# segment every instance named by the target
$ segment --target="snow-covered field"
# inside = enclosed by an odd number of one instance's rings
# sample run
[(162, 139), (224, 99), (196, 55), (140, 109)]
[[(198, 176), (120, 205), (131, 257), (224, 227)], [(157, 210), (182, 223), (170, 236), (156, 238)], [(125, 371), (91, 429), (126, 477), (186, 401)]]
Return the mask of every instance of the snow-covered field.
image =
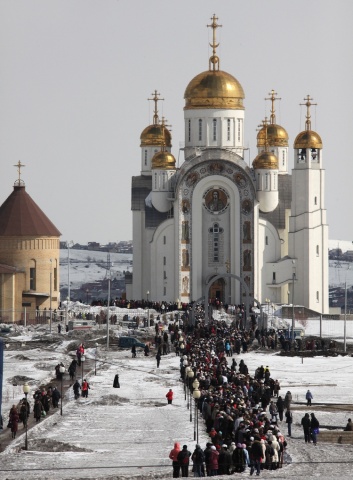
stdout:
[[(63, 416), (57, 413), (43, 421), (29, 431), (29, 451), (20, 450), (24, 443), (24, 436), (21, 428), (17, 438), (0, 456), (0, 479), (35, 479), (44, 478), (67, 479), (90, 479), (171, 478), (172, 471), (168, 455), (175, 441), (186, 444), (192, 452), (195, 446), (194, 435), (194, 422), (190, 422), (182, 384), (179, 380), (179, 358), (173, 353), (162, 357), (161, 366), (157, 370), (154, 356), (144, 357), (141, 353), (133, 360), (129, 351), (108, 351), (100, 346), (99, 353), (100, 361), (97, 376), (92, 372), (89, 376), (91, 388), (88, 399), (74, 400), (71, 391), (66, 395)], [(292, 392), (294, 401), (304, 402), (305, 391), (309, 388), (314, 395), (313, 406), (317, 417), (322, 425), (344, 425), (353, 412), (344, 410), (329, 412), (320, 408), (320, 403), (348, 403), (352, 405), (353, 357), (305, 358), (303, 364), (300, 357), (288, 358), (269, 353), (252, 352), (238, 356), (237, 362), (243, 357), (252, 375), (259, 365), (269, 365), (273, 377), (280, 379), (282, 395), (288, 390)], [(352, 478), (352, 463), (353, 446), (320, 444), (316, 447), (304, 443), (300, 421), (307, 409), (301, 405), (294, 405), (293, 414), (294, 418), (293, 437), (288, 439), (288, 460), (290, 464), (277, 471), (260, 473), (263, 478), (305, 478), (319, 477), (327, 479), (342, 478)], [(50, 378), (57, 362), (62, 360), (67, 367), (70, 360), (66, 350), (69, 341), (64, 336), (49, 349), (27, 349), (23, 351), (5, 351), (4, 390), (4, 416), (12, 403), (16, 403), (22, 396), (20, 386), (16, 391), (12, 385), (13, 376), (19, 375), (26, 377), (32, 388)], [(169, 388), (173, 388), (175, 398), (172, 405), (167, 405), (165, 396)], [(36, 334), (29, 330), (15, 339), (29, 343), (29, 339)], [(208, 439), (200, 421), (200, 444), (204, 448)], [(121, 389), (113, 389), (113, 378), (119, 373)], [(248, 470), (245, 474), (235, 474), (239, 478), (249, 477)], [(89, 349), (86, 356), (93, 356), (95, 351)], [(286, 435), (286, 426), (283, 422), (281, 429)]]

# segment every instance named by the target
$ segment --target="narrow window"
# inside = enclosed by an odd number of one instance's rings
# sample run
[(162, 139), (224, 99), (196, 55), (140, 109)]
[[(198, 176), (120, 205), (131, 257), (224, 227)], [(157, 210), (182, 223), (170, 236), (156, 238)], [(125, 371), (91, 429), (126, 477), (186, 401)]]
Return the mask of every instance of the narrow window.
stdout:
[(257, 176), (258, 182), (257, 189), (260, 190), (261, 190), (261, 177), (259, 172)]
[(191, 139), (191, 121), (189, 118), (188, 123), (188, 140), (190, 143)]
[(163, 274), (163, 278), (166, 279), (167, 279), (166, 271), (164, 269)]
[(36, 290), (36, 269), (35, 267), (31, 267), (30, 270), (30, 290)]
[(166, 236), (163, 236), (163, 243), (165, 246), (166, 242)]
[(54, 291), (57, 291), (58, 290), (57, 285), (57, 267), (54, 267), (53, 273), (54, 275), (54, 287), (53, 285)]
[(157, 173), (155, 173), (154, 176), (154, 182), (155, 188), (157, 191), (157, 184), (158, 186), (157, 179)]
[(265, 236), (265, 244), (268, 245), (268, 236)]
[(213, 261), (215, 262), (219, 262), (219, 225), (217, 224), (215, 224), (213, 228)]
[(162, 180), (162, 188), (165, 189), (166, 185), (166, 175), (163, 171)]
[(163, 291), (163, 295), (166, 296), (166, 287), (164, 287)]
[(145, 150), (144, 153), (144, 163), (146, 167), (147, 165), (147, 150)]
[(265, 175), (265, 189), (268, 190), (269, 186), (269, 177), (268, 179), (269, 174), (267, 172)]
[(227, 141), (230, 141), (231, 139), (231, 120), (229, 119), (227, 119)]
[(276, 190), (277, 188), (277, 175), (278, 174), (274, 173), (273, 178), (273, 190)]
[(316, 256), (319, 256), (319, 245), (316, 245)]
[(319, 291), (316, 291), (316, 301), (319, 302)]
[(314, 205), (317, 205), (317, 198), (315, 195), (314, 200)]
[(239, 144), (241, 142), (242, 128), (242, 119), (238, 119), (238, 127), (237, 132), (238, 140)]
[(213, 141), (216, 141), (217, 139), (217, 119), (213, 119), (213, 123), (212, 121), (213, 127), (213, 133), (212, 138), (213, 136)]
[(165, 267), (166, 263), (166, 257), (163, 257), (163, 264)]
[(200, 142), (202, 139), (202, 119), (199, 119), (198, 123), (199, 127), (199, 131), (198, 138)]
[(285, 150), (283, 150), (282, 153), (282, 165), (284, 168), (285, 164), (285, 159), (286, 155), (285, 154)]
[(272, 281), (274, 284), (276, 281), (276, 272), (273, 272)]

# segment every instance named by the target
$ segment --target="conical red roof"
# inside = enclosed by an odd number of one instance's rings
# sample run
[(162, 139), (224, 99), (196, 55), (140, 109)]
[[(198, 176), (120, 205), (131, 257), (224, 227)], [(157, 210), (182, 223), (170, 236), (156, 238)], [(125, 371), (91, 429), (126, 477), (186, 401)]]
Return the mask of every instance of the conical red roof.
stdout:
[(14, 190), (11, 194), (0, 207), (0, 236), (53, 236), (57, 237), (61, 235), (59, 231), (27, 193), (24, 185), (15, 185)]

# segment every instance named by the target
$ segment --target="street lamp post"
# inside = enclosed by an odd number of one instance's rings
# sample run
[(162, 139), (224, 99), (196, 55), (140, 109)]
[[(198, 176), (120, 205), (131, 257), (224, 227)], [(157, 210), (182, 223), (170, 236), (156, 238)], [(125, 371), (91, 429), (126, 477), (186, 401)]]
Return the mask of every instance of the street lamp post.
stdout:
[(197, 388), (195, 388), (193, 392), (193, 396), (195, 400), (195, 415), (194, 434), (194, 441), (196, 440), (197, 445), (199, 442), (199, 438), (198, 419), (198, 401), (201, 395), (201, 393), (198, 388), (198, 385)]
[(99, 344), (96, 342), (95, 345), (96, 349), (95, 350), (95, 374), (96, 376), (96, 372), (97, 370), (96, 371), (97, 359), (97, 349)]
[(61, 404), (60, 411), (61, 417), (63, 414), (63, 377), (65, 372), (65, 368), (62, 364), (59, 369), (61, 376)]
[(292, 276), (292, 344), (294, 344), (295, 338), (294, 339), (295, 321), (295, 316), (294, 297), (294, 291), (296, 274), (295, 271), (295, 260), (292, 260), (293, 271)]
[(302, 358), (302, 363), (303, 365), (304, 351), (304, 331), (301, 331), (300, 335), (301, 337), (301, 342)]
[(192, 395), (195, 401), (194, 403), (195, 407), (194, 418), (194, 442), (196, 439), (196, 431), (197, 413), (195, 392), (199, 391), (199, 382), (197, 378), (196, 378), (193, 383), (192, 386), (193, 390)]
[(349, 265), (346, 271), (345, 280), (345, 302), (344, 321), (344, 352), (346, 352), (346, 328), (347, 310), (347, 271), (349, 270), (350, 266), (351, 265)]
[(27, 404), (28, 406), (27, 399), (28, 393), (30, 392), (30, 388), (28, 384), (26, 382), (23, 386), (23, 392), (25, 396), (26, 404), (26, 411), (25, 430), (25, 445), (24, 449), (27, 450), (28, 450), (28, 411)]
[(190, 422), (192, 422), (192, 404), (191, 402), (192, 388), (191, 389), (192, 386), (191, 382), (193, 377), (194, 377), (194, 373), (190, 366), (190, 369), (188, 373), (189, 385), (188, 384), (189, 389), (189, 393), (190, 401), (189, 399), (190, 411)]
[(108, 252), (107, 257), (107, 265), (109, 270), (108, 283), (108, 292), (107, 311), (107, 350), (109, 350), (109, 323), (110, 303), (110, 298), (111, 292), (110, 294), (111, 288), (111, 270), (110, 255)]
[(187, 388), (188, 377), (188, 373), (191, 369), (191, 367), (187, 366), (188, 364), (187, 360), (184, 360), (184, 366), (186, 366), (185, 370), (184, 371), (184, 386), (185, 400), (187, 400), (187, 409), (189, 409), (189, 398)]
[(83, 354), (81, 357), (82, 374), (82, 380), (83, 382), (84, 374), (83, 376), (84, 372), (84, 367), (85, 357)]
[(86, 289), (86, 303), (88, 306), (88, 301), (89, 291), (90, 290)]
[(270, 306), (270, 299), (266, 298), (265, 301), (267, 305), (267, 323), (266, 327), (268, 328), (269, 318), (270, 314), (269, 316)]
[(147, 327), (150, 327), (149, 309), (149, 295), (150, 293), (148, 289), (146, 293), (147, 299)]

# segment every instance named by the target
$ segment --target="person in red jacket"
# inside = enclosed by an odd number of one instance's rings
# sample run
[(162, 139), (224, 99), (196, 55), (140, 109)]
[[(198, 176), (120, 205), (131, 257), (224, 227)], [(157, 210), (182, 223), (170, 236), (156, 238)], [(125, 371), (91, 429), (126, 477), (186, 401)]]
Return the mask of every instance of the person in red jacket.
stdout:
[(174, 447), (170, 452), (169, 457), (173, 462), (173, 478), (179, 478), (180, 472), (180, 464), (177, 458), (179, 453), (180, 453), (181, 449), (180, 443), (176, 442), (175, 441)]
[(168, 399), (168, 404), (172, 404), (173, 396), (173, 392), (171, 388), (168, 393), (166, 395), (167, 401)]

